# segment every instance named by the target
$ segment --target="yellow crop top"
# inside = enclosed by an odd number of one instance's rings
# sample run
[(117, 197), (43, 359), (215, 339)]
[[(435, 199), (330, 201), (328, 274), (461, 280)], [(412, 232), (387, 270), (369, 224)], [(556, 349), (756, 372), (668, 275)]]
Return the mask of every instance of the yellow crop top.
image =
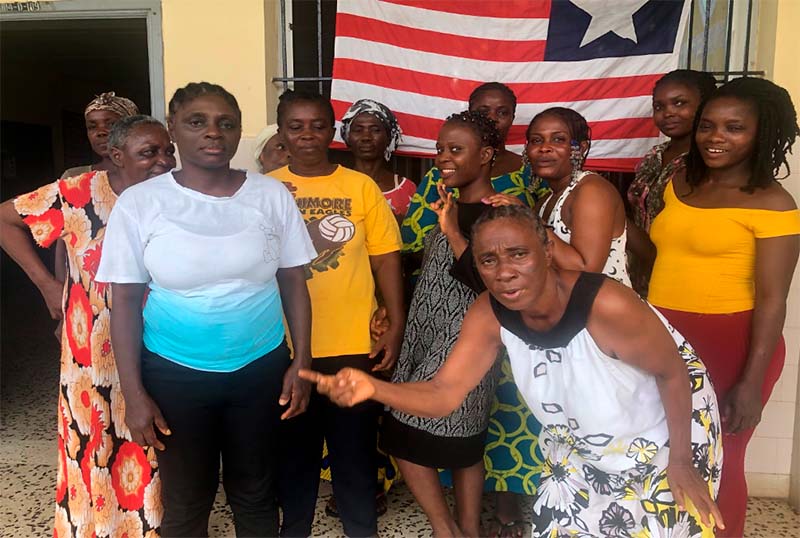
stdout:
[(680, 311), (700, 313), (730, 313), (751, 310), (755, 304), (755, 261), (756, 239), (800, 234), (800, 210), (780, 211), (760, 209), (732, 208), (696, 208), (678, 200), (671, 182), (664, 191), (665, 207), (652, 223), (650, 236), (657, 248), (657, 256), (650, 283), (648, 299), (653, 305)]

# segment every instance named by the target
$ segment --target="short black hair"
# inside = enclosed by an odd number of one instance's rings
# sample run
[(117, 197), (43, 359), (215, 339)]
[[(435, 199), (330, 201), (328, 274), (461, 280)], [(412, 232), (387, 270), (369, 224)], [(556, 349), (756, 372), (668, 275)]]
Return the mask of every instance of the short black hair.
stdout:
[[(767, 188), (775, 179), (783, 179), (789, 175), (790, 169), (787, 157), (800, 131), (797, 121), (797, 114), (789, 93), (783, 88), (765, 79), (745, 77), (732, 80), (719, 88), (698, 109), (694, 123), (690, 148), (687, 158), (687, 183), (692, 186), (700, 184), (705, 178), (707, 169), (695, 140), (695, 136), (703, 110), (709, 103), (722, 98), (732, 98), (749, 103), (756, 112), (758, 125), (755, 137), (756, 141), (751, 159), (751, 175), (746, 186), (741, 189), (746, 192), (752, 192), (757, 188)], [(783, 166), (787, 170), (784, 176), (778, 177)]]
[(698, 91), (701, 101), (706, 100), (713, 93), (716, 88), (716, 79), (712, 74), (707, 72), (688, 69), (679, 69), (670, 72), (661, 77), (655, 84), (653, 88), (653, 94), (661, 86), (668, 83), (680, 84)]
[(481, 84), (472, 91), (469, 97), (468, 105), (470, 110), (473, 109), (478, 98), (484, 93), (491, 91), (498, 91), (502, 93), (507, 97), (508, 97), (512, 104), (512, 111), (515, 112), (517, 104), (517, 98), (513, 91), (506, 85), (502, 83), (494, 81)]
[(144, 125), (156, 125), (164, 129), (164, 125), (158, 120), (150, 116), (141, 114), (132, 116), (124, 117), (116, 121), (109, 132), (108, 143), (108, 147), (122, 148), (131, 132), (137, 127)]
[(482, 213), (474, 223), (472, 227), (472, 237), (474, 237), (482, 226), (489, 222), (501, 219), (508, 219), (515, 220), (529, 226), (543, 245), (546, 245), (549, 241), (545, 227), (541, 219), (532, 209), (527, 206), (513, 204), (515, 205), (509, 205), (493, 207)]
[(579, 113), (573, 109), (562, 107), (551, 107), (535, 115), (531, 121), (526, 131), (526, 140), (530, 139), (530, 134), (533, 124), (542, 117), (553, 116), (557, 117), (567, 125), (572, 142), (579, 144), (586, 142), (588, 147), (583, 157), (587, 155), (591, 146), (591, 130), (585, 118)]
[(240, 121), (242, 116), (241, 110), (235, 97), (223, 87), (217, 84), (206, 82), (191, 82), (184, 87), (177, 89), (169, 103), (168, 108), (170, 116), (174, 115), (179, 107), (199, 97), (206, 95), (216, 95), (221, 97), (235, 110), (236, 114)]
[(496, 150), (501, 149), (503, 142), (501, 136), (496, 126), (496, 122), (483, 113), (469, 110), (450, 115), (445, 121), (444, 125), (451, 124), (458, 124), (467, 126), (474, 131), (483, 146), (489, 146)]
[(332, 128), (335, 124), (335, 114), (330, 100), (319, 94), (314, 92), (310, 92), (293, 90), (286, 90), (279, 98), (279, 103), (277, 109), (277, 123), (280, 128), (283, 123), (288, 107), (295, 103), (302, 102), (318, 104), (326, 113)]

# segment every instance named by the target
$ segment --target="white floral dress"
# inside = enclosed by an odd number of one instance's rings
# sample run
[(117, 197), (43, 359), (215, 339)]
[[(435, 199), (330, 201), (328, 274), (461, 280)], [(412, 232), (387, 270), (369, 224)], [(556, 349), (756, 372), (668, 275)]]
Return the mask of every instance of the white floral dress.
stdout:
[[(583, 273), (576, 283), (563, 318), (548, 332), (536, 332), (525, 326), (518, 312), (509, 311), (492, 298), (492, 306), (501, 324), (501, 338), (508, 351), (515, 381), (533, 414), (542, 424), (539, 445), (545, 460), (533, 507), (532, 537), (561, 537), (696, 538), (713, 536), (713, 529), (703, 526), (695, 514), (679, 509), (671, 493), (666, 475), (669, 452), (669, 436), (664, 409), (654, 376), (602, 353), (585, 326), (596, 294), (605, 279), (604, 275)], [(722, 460), (722, 449), (717, 401), (704, 366), (688, 342), (659, 315), (687, 366), (687, 380), (692, 390), (691, 439), (694, 463), (715, 498), (718, 490)]]
[(55, 538), (78, 537), (157, 538), (162, 515), (159, 478), (153, 448), (146, 451), (132, 441), (124, 420), (124, 404), (110, 341), (110, 314), (111, 294), (109, 286), (94, 280), (100, 259), (106, 223), (117, 198), (104, 171), (93, 171), (56, 181), (15, 199), (13, 204), (40, 247), (50, 247), (59, 238), (63, 238), (67, 249), (68, 268), (62, 306), (64, 318), (61, 341), (60, 382), (58, 404), (58, 466), (54, 531)]

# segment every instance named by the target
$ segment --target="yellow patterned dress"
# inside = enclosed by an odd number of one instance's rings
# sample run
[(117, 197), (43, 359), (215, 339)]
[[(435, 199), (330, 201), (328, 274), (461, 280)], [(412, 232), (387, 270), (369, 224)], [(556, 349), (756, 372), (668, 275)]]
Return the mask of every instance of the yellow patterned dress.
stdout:
[(146, 451), (132, 441), (124, 420), (124, 404), (110, 341), (110, 290), (108, 285), (95, 282), (94, 278), (99, 264), (106, 223), (117, 198), (104, 171), (94, 171), (56, 181), (15, 199), (14, 206), (31, 232), (36, 243), (45, 249), (63, 237), (67, 250), (68, 267), (62, 306), (63, 318), (58, 407), (58, 465), (54, 533), (55, 538), (78, 537), (157, 538), (162, 515), (159, 478), (153, 448)]

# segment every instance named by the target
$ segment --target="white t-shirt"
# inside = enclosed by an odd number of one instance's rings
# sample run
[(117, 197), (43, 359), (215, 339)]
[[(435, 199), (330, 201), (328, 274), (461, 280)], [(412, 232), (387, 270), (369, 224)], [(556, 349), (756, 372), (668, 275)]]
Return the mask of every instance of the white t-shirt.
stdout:
[(97, 281), (120, 283), (149, 283), (150, 292), (144, 310), (144, 344), (149, 350), (170, 360), (195, 369), (224, 372), (239, 369), (278, 346), (284, 337), (280, 296), (275, 276), (277, 269), (304, 265), (317, 256), (293, 198), (284, 185), (273, 178), (249, 172), (240, 189), (230, 197), (214, 197), (180, 186), (170, 172), (126, 189), (115, 204), (106, 231)]

